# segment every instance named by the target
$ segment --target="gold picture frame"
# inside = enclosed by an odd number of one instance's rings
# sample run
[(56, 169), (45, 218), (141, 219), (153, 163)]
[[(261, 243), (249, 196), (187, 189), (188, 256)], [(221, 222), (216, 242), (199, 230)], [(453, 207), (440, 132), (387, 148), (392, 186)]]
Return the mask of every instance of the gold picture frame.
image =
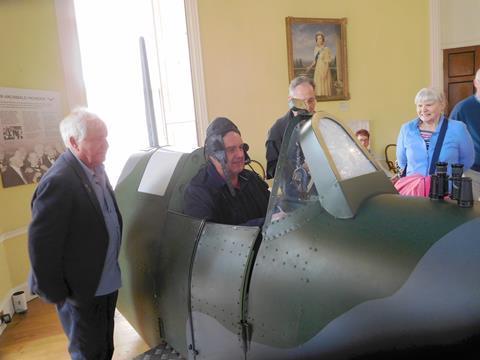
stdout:
[(350, 100), (348, 81), (346, 35), (347, 18), (335, 19), (305, 18), (286, 17), (286, 24), (289, 80), (301, 75), (308, 76), (316, 82), (316, 101)]

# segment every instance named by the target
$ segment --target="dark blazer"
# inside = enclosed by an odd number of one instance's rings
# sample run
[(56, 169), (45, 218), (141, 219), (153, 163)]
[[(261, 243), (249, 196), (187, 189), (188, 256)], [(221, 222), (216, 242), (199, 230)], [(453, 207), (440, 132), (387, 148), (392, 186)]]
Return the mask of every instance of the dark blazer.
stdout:
[(266, 146), (266, 155), (267, 165), (266, 178), (271, 180), (274, 176), (283, 139), (284, 134), (289, 123), (293, 118), (293, 114), (290, 109), (283, 117), (279, 118), (269, 130), (265, 146)]
[[(108, 233), (102, 212), (94, 191), (81, 165), (71, 152), (67, 149), (41, 179), (32, 199), (32, 221), (29, 227), (29, 253), (32, 269), (30, 281), (32, 292), (37, 294), (49, 302), (56, 303), (62, 302), (68, 298), (71, 302), (78, 303), (91, 300), (95, 295), (103, 269), (108, 243)], [(107, 185), (111, 192), (119, 219), (120, 226), (122, 225), (121, 216), (110, 184)]]

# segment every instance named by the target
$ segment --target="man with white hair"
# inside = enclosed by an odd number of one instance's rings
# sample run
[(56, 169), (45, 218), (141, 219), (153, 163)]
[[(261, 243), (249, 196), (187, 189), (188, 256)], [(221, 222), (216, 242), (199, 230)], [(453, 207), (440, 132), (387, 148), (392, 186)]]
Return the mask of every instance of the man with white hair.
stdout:
[(473, 165), (470, 170), (465, 172), (465, 175), (472, 178), (472, 185), (474, 198), (480, 201), (480, 69), (478, 69), (473, 83), (476, 90), (474, 94), (456, 104), (449, 118), (461, 121), (465, 123), (474, 143), (475, 153), (475, 160)]
[(108, 147), (106, 125), (98, 116), (85, 109), (76, 109), (60, 123), (60, 130), (67, 149), (55, 162), (39, 183), (32, 200), (32, 221), (29, 228), (29, 252), (32, 271), (30, 281), (32, 291), (48, 302), (55, 304), (64, 330), (69, 340), (69, 351), (72, 359), (111, 359), (114, 351), (113, 340), (114, 314), (121, 277), (118, 261), (122, 227), (121, 216), (103, 165)]

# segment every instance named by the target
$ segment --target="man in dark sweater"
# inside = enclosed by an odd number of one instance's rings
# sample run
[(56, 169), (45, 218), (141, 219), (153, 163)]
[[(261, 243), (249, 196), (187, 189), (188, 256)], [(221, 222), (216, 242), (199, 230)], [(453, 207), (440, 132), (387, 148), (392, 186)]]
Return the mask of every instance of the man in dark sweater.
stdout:
[(191, 216), (212, 222), (235, 225), (243, 225), (262, 226), (265, 217), (270, 193), (266, 183), (255, 173), (245, 169), (246, 147), (242, 140), (240, 132), (236, 125), (227, 118), (217, 118), (208, 126), (204, 150), (208, 163), (193, 177), (185, 191), (184, 213)]
[(461, 121), (465, 123), (474, 143), (475, 153), (475, 160), (471, 170), (465, 172), (466, 175), (472, 178), (473, 193), (475, 200), (479, 200), (480, 194), (480, 69), (477, 70), (475, 78), (473, 82), (476, 89), (475, 94), (463, 100), (456, 104), (450, 115), (450, 119), (453, 119)]
[[(276, 121), (269, 131), (266, 143), (267, 179), (270, 179), (274, 177), (280, 150), (284, 134), (288, 124), (296, 114), (291, 108), (285, 115)], [(304, 76), (299, 76), (292, 80), (289, 86), (289, 93), (288, 100), (297, 99), (304, 101), (309, 113), (315, 113), (316, 98), (315, 97), (315, 84), (311, 78)]]

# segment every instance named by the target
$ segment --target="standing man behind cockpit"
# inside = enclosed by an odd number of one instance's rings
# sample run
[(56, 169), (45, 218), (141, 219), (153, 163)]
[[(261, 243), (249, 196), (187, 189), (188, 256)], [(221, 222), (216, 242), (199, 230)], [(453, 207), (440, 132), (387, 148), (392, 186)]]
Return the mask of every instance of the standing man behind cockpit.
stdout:
[(269, 197), (268, 185), (255, 173), (244, 169), (245, 163), (247, 146), (243, 141), (239, 130), (235, 124), (226, 118), (221, 117), (216, 119), (208, 126), (204, 150), (207, 162), (191, 180), (185, 192), (185, 202), (184, 211), (187, 215), (213, 222), (226, 224), (237, 225), (241, 224), (246, 225), (259, 226), (263, 224), (267, 209)]
[[(294, 118), (295, 112), (290, 109), (283, 117), (277, 120), (273, 126), (269, 130), (266, 144), (267, 175), (267, 179), (270, 179), (274, 177), (280, 150), (284, 134), (289, 122)], [(315, 84), (313, 80), (306, 76), (299, 76), (292, 80), (289, 86), (289, 93), (288, 100), (297, 99), (304, 101), (309, 113), (315, 113), (316, 98), (315, 97)]]

